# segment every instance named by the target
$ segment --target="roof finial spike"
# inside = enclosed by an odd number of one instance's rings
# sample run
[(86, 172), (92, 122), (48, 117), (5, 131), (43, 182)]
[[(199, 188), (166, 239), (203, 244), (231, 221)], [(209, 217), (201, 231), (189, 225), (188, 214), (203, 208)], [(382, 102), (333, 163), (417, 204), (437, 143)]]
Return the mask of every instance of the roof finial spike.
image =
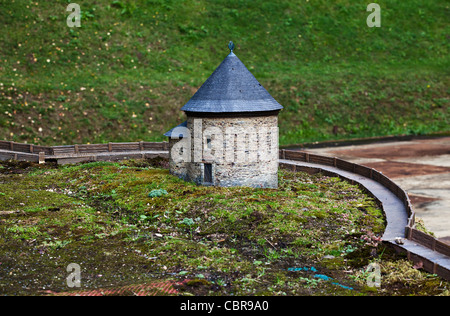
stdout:
[(233, 51), (235, 47), (234, 43), (231, 41), (230, 41), (228, 45), (229, 50), (230, 48), (230, 53), (233, 53)]

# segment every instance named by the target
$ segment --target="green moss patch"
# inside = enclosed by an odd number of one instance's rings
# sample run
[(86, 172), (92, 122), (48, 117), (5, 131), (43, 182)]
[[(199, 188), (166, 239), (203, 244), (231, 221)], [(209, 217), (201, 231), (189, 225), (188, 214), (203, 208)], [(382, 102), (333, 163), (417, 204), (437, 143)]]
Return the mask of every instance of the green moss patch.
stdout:
[[(25, 294), (30, 295), (39, 294), (46, 290), (70, 291), (65, 282), (68, 275), (66, 268), (70, 263), (80, 264), (82, 289), (114, 287), (164, 280), (195, 280), (178, 289), (183, 294), (222, 295), (259, 295), (340, 294), (345, 295), (374, 294), (366, 289), (363, 276), (365, 267), (374, 260), (396, 261), (376, 240), (385, 230), (383, 214), (373, 199), (363, 193), (360, 189), (337, 178), (280, 171), (278, 189), (232, 188), (205, 187), (184, 182), (148, 161), (128, 161), (118, 163), (108, 162), (52, 167), (29, 166), (20, 173), (2, 173), (0, 177), (0, 204), (2, 208), (0, 216), (0, 292), (10, 295)], [(397, 293), (392, 286), (374, 293), (388, 294)], [(448, 283), (443, 282), (441, 293), (448, 289)], [(425, 292), (412, 289), (401, 294)], [(412, 286), (419, 287), (425, 283), (419, 281)]]

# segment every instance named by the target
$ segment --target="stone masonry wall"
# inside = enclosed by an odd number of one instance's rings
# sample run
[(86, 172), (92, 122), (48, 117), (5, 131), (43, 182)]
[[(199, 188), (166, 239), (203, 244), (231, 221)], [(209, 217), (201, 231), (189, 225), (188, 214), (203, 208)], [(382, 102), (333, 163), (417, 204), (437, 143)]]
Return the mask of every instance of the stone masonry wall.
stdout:
[(174, 161), (172, 153), (172, 151), (176, 149), (174, 149), (174, 145), (179, 142), (179, 139), (175, 139), (169, 138), (169, 168), (170, 174), (174, 175), (180, 178), (185, 180), (189, 180), (187, 174), (187, 163), (185, 162)]
[(204, 118), (188, 117), (187, 126), (191, 134), (191, 162), (186, 166), (187, 179), (203, 185), (204, 171), (204, 163), (212, 163), (213, 184), (219, 186), (244, 186), (270, 188), (278, 188), (278, 116), (268, 116), (247, 117), (239, 118)]

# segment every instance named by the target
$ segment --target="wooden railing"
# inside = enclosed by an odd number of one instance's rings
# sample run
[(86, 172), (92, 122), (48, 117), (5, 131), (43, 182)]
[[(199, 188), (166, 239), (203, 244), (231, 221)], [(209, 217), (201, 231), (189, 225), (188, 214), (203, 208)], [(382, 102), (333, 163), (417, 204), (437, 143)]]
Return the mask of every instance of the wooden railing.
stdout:
[(117, 152), (144, 151), (168, 151), (168, 142), (131, 142), (129, 143), (117, 143), (95, 144), (74, 145), (66, 146), (57, 146), (51, 147), (54, 156), (65, 155), (72, 155), (100, 153)]
[(379, 183), (388, 189), (402, 201), (407, 212), (408, 218), (408, 222), (405, 228), (405, 234), (406, 238), (447, 256), (450, 256), (450, 245), (442, 242), (430, 235), (418, 230), (415, 223), (415, 214), (412, 207), (411, 202), (407, 193), (393, 181), (382, 173), (374, 169), (346, 161), (333, 157), (329, 157), (312, 154), (304, 152), (288, 150), (280, 150), (280, 158), (290, 160), (314, 163), (322, 165), (331, 166), (369, 178)]
[(43, 154), (47, 157), (69, 156), (73, 156), (86, 154), (111, 153), (138, 151), (168, 151), (168, 142), (140, 142), (118, 143), (69, 145), (65, 146), (40, 146), (32, 144), (27, 144), (5, 141), (0, 141), (0, 150), (7, 151), (0, 153), (0, 157), (4, 157), (19, 160), (26, 160), (35, 161), (39, 154)]

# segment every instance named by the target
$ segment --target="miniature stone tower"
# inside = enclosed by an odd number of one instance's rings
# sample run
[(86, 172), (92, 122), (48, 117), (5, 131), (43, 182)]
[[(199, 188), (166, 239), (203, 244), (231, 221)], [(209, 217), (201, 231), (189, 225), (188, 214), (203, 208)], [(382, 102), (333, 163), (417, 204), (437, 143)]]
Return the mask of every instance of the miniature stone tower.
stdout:
[(185, 180), (204, 185), (227, 186), (241, 186), (271, 188), (278, 188), (278, 113), (283, 108), (256, 79), (233, 52), (234, 44), (230, 42), (229, 47), (230, 53), (194, 95), (182, 108), (187, 117), (186, 121), (164, 134), (169, 137), (169, 147), (170, 153), (169, 164), (170, 172)]

